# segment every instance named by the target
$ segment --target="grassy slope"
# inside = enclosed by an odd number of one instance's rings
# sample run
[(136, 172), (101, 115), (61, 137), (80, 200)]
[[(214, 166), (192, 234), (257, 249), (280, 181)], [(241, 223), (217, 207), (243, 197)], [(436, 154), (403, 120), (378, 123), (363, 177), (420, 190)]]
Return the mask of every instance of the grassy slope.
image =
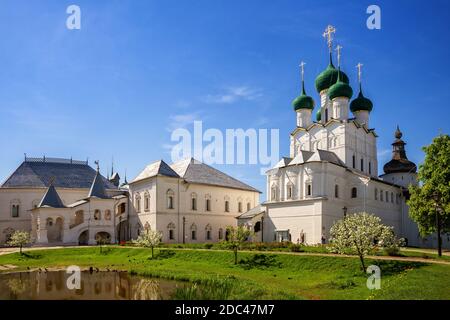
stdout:
[[(149, 260), (150, 249), (108, 248), (106, 253), (100, 254), (99, 248), (92, 247), (28, 252), (29, 258), (15, 254), (0, 256), (0, 264), (15, 264), (21, 269), (37, 267), (55, 267), (72, 265), (127, 270), (140, 274), (181, 280), (198, 281), (219, 277), (231, 277), (235, 285), (231, 298), (240, 299), (410, 299), (450, 299), (450, 265), (433, 265), (393, 261), (367, 261), (367, 265), (376, 264), (380, 266), (382, 271), (382, 290), (371, 291), (366, 288), (366, 275), (361, 273), (358, 259), (335, 257), (299, 256), (275, 254), (277, 261), (281, 263), (281, 267), (274, 266), (261, 269), (255, 268), (247, 270), (233, 264), (232, 252), (184, 250), (173, 251), (174, 255), (167, 258)], [(251, 257), (253, 253), (239, 253), (240, 258)]]

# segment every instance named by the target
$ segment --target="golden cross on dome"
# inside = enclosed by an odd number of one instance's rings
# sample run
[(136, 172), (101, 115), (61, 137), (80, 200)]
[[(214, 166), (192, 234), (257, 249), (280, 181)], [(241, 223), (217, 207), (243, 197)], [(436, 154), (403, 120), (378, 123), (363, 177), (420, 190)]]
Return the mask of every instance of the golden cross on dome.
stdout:
[(328, 25), (323, 34), (323, 37), (327, 39), (328, 46), (331, 53), (332, 46), (333, 36), (333, 35), (336, 31), (335, 27), (331, 25)]
[(301, 61), (300, 65), (299, 65), (301, 69), (302, 83), (304, 80), (304, 66), (307, 64), (303, 61)]
[(339, 45), (337, 45), (336, 49), (337, 53), (338, 63), (338, 67), (340, 67), (341, 51), (343, 47)]
[(358, 70), (358, 80), (360, 84), (361, 82), (362, 68), (363, 64), (359, 63), (356, 66), (356, 67)]

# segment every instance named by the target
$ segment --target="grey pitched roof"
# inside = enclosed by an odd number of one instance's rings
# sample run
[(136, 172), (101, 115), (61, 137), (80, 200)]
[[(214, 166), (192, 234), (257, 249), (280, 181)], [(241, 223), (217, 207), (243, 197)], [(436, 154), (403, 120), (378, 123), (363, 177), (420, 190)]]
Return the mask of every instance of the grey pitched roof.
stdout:
[(190, 183), (206, 184), (231, 188), (251, 191), (256, 192), (260, 192), (260, 191), (228, 175), (197, 160), (192, 158), (184, 160), (175, 163), (171, 165), (172, 169), (181, 177), (185, 180)]
[(262, 213), (265, 213), (265, 207), (263, 206), (259, 205), (255, 207), (237, 217), (237, 219), (245, 219), (252, 218)]
[(133, 183), (141, 180), (159, 175), (160, 175), (179, 178), (179, 175), (166, 163), (162, 160), (160, 160), (149, 164), (132, 182)]
[(101, 180), (102, 177), (99, 172), (100, 171), (97, 171), (94, 179), (91, 186), (88, 196), (88, 198), (93, 197), (102, 198), (100, 199), (105, 199), (109, 198), (106, 193), (102, 179)]
[[(38, 161), (24, 161), (14, 172), (1, 186), (3, 188), (35, 188), (50, 187), (50, 179), (54, 179), (53, 185), (57, 188), (90, 188), (96, 173), (96, 171), (86, 163), (76, 162), (69, 160), (54, 161), (41, 159)], [(114, 185), (101, 175), (102, 183), (106, 189), (117, 189)]]
[(59, 208), (63, 208), (65, 207), (54, 186), (51, 184), (48, 188), (39, 205), (37, 206), (40, 208), (44, 207)]

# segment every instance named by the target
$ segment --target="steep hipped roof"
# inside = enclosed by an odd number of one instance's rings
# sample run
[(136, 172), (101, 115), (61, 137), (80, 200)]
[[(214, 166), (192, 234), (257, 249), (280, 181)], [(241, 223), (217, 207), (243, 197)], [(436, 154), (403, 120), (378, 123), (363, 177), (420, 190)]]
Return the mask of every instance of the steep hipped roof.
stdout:
[[(90, 188), (96, 173), (96, 171), (85, 162), (60, 159), (52, 159), (45, 158), (41, 159), (26, 159), (1, 186), (3, 188), (35, 188), (50, 187), (50, 179), (54, 179), (53, 185), (57, 188)], [(104, 187), (108, 189), (116, 189), (116, 187), (105, 178), (101, 177)]]
[(48, 188), (39, 205), (37, 206), (40, 208), (44, 207), (59, 208), (63, 208), (65, 207), (56, 190), (52, 183)]
[(99, 172), (100, 171), (97, 171), (94, 179), (91, 186), (88, 196), (88, 198), (95, 197), (102, 199), (106, 199), (109, 198), (106, 193), (102, 179), (102, 177)]
[(184, 160), (175, 163), (171, 165), (172, 169), (183, 179), (190, 183), (206, 184), (231, 188), (251, 191), (255, 192), (259, 192), (258, 190), (222, 172), (207, 165), (192, 158)]
[(179, 178), (179, 175), (167, 164), (162, 160), (159, 160), (148, 165), (132, 182), (133, 183), (141, 180), (159, 175)]

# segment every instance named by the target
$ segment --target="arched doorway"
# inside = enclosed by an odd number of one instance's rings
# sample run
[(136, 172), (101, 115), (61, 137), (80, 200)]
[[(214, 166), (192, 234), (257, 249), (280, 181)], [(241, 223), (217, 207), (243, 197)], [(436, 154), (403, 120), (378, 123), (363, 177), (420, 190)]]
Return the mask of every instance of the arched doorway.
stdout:
[(46, 221), (47, 232), (48, 242), (51, 243), (55, 243), (60, 242), (62, 241), (63, 231), (63, 220), (61, 217), (53, 218), (49, 217)]
[(88, 230), (83, 231), (79, 236), (78, 241), (79, 246), (80, 245), (88, 245), (89, 234)]
[(116, 236), (117, 240), (120, 244), (121, 241), (126, 241), (129, 239), (128, 234), (128, 225), (127, 221), (122, 221), (117, 225), (116, 230)]
[(101, 243), (106, 244), (111, 243), (111, 235), (107, 232), (99, 232), (95, 235), (95, 239), (97, 243)]

